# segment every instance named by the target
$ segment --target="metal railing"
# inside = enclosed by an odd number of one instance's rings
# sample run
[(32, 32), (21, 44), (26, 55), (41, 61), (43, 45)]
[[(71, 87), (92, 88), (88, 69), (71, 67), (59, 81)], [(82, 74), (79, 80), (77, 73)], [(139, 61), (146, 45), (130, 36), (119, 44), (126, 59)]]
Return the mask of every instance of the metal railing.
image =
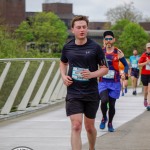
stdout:
[[(2, 102), (0, 110), (0, 115), (7, 115), (15, 111), (15, 112), (24, 111), (28, 109), (30, 107), (35, 108), (42, 104), (46, 104), (50, 105), (64, 100), (66, 95), (66, 88), (63, 84), (63, 82), (60, 76), (59, 63), (59, 59), (55, 58), (15, 58), (13, 59), (0, 59), (0, 62), (3, 67), (1, 68), (0, 81), (0, 101)], [(17, 76), (16, 81), (12, 80), (11, 78)], [(18, 71), (17, 73), (17, 67), (19, 68), (20, 66), (20, 72)], [(13, 83), (13, 85), (8, 85)], [(15, 63), (15, 65), (11, 64)], [(27, 74), (29, 74), (28, 76), (27, 78)], [(6, 96), (3, 95), (5, 94)]]

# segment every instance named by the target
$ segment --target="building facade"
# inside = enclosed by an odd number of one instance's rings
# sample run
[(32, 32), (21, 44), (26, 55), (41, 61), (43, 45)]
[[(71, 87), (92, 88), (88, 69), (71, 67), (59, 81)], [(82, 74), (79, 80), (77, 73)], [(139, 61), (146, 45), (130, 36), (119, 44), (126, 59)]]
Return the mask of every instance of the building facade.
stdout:
[[(33, 16), (38, 12), (26, 12), (25, 8), (26, 2), (26, 0), (0, 0), (0, 24), (7, 24), (5, 25), (12, 27), (10, 28), (16, 29), (20, 23), (24, 20), (28, 20), (29, 17)], [(73, 4), (71, 3), (66, 3), (58, 2), (50, 3), (45, 1), (42, 5), (42, 11), (45, 12), (52, 12), (56, 14), (61, 20), (65, 22), (65, 23), (68, 28), (69, 36), (69, 40), (73, 36), (70, 31), (71, 25), (71, 21), (74, 16), (75, 16), (73, 13)], [(111, 22), (89, 22), (89, 32), (88, 36), (93, 39), (97, 41), (97, 42), (102, 41), (102, 34), (104, 30), (106, 30), (110, 29), (111, 25)], [(150, 30), (150, 23), (148, 22), (140, 22), (142, 23), (138, 23), (144, 28), (144, 30), (150, 34), (149, 32)]]
[(71, 3), (43, 3), (42, 6), (42, 10), (45, 12), (52, 12), (59, 16), (60, 19), (64, 21), (67, 27), (70, 28), (70, 23), (72, 19), (74, 16), (72, 8), (73, 8), (73, 7)]
[(25, 0), (0, 0), (0, 17), (2, 21), (1, 22), (1, 23), (9, 26), (13, 28), (19, 27), (18, 26), (24, 19), (25, 21)]

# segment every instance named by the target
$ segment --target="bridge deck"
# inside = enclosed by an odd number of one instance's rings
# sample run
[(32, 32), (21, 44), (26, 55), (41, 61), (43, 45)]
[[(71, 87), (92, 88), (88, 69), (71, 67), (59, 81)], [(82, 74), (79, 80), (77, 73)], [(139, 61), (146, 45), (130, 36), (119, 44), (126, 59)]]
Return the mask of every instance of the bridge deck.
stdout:
[[(71, 150), (70, 143), (70, 123), (69, 118), (66, 117), (64, 108), (65, 106), (63, 102), (62, 104), (54, 106), (53, 108), (49, 108), (38, 112), (2, 122), (0, 122), (0, 150), (11, 150), (16, 147), (20, 146), (24, 146), (32, 148), (34, 150)], [(141, 93), (141, 88), (139, 88), (138, 91), (139, 95), (135, 96), (132, 95), (132, 91), (130, 89), (128, 92), (124, 97), (120, 97), (116, 104), (116, 114), (114, 118), (113, 124), (116, 129), (116, 133), (117, 131), (118, 126), (119, 127), (130, 120), (141, 114), (146, 110), (143, 106), (143, 96)], [(99, 123), (101, 119), (101, 114), (100, 109), (97, 114), (96, 121), (96, 126), (98, 133), (98, 137), (102, 136), (102, 135), (107, 133), (107, 129), (103, 130), (103, 131), (99, 129)], [(87, 143), (86, 133), (84, 128), (83, 126), (82, 139), (83, 144)]]

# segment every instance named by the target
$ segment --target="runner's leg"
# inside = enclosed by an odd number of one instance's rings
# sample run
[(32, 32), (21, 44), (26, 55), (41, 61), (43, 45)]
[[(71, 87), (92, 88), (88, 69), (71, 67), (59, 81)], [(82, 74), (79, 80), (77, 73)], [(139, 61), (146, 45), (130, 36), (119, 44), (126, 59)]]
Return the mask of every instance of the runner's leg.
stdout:
[(71, 124), (71, 140), (72, 150), (81, 150), (82, 148), (81, 136), (82, 124), (83, 114), (74, 114), (76, 115), (72, 115), (70, 116)]
[(91, 119), (86, 117), (85, 115), (84, 118), (85, 128), (87, 132), (87, 135), (89, 143), (89, 148), (90, 150), (94, 150), (96, 140), (97, 132), (95, 126), (95, 119)]
[(115, 105), (116, 99), (115, 99), (111, 97), (109, 97), (109, 119), (108, 123), (112, 123), (115, 113)]

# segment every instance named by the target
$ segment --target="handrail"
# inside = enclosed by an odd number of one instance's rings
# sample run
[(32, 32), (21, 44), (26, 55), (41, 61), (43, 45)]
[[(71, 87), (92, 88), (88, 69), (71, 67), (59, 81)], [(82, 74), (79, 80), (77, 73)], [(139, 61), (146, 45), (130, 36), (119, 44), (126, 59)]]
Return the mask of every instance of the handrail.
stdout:
[(9, 62), (14, 61), (42, 61), (51, 60), (52, 61), (57, 60), (61, 60), (58, 58), (6, 58), (4, 59), (0, 59), (0, 62), (7, 62), (11, 61)]

